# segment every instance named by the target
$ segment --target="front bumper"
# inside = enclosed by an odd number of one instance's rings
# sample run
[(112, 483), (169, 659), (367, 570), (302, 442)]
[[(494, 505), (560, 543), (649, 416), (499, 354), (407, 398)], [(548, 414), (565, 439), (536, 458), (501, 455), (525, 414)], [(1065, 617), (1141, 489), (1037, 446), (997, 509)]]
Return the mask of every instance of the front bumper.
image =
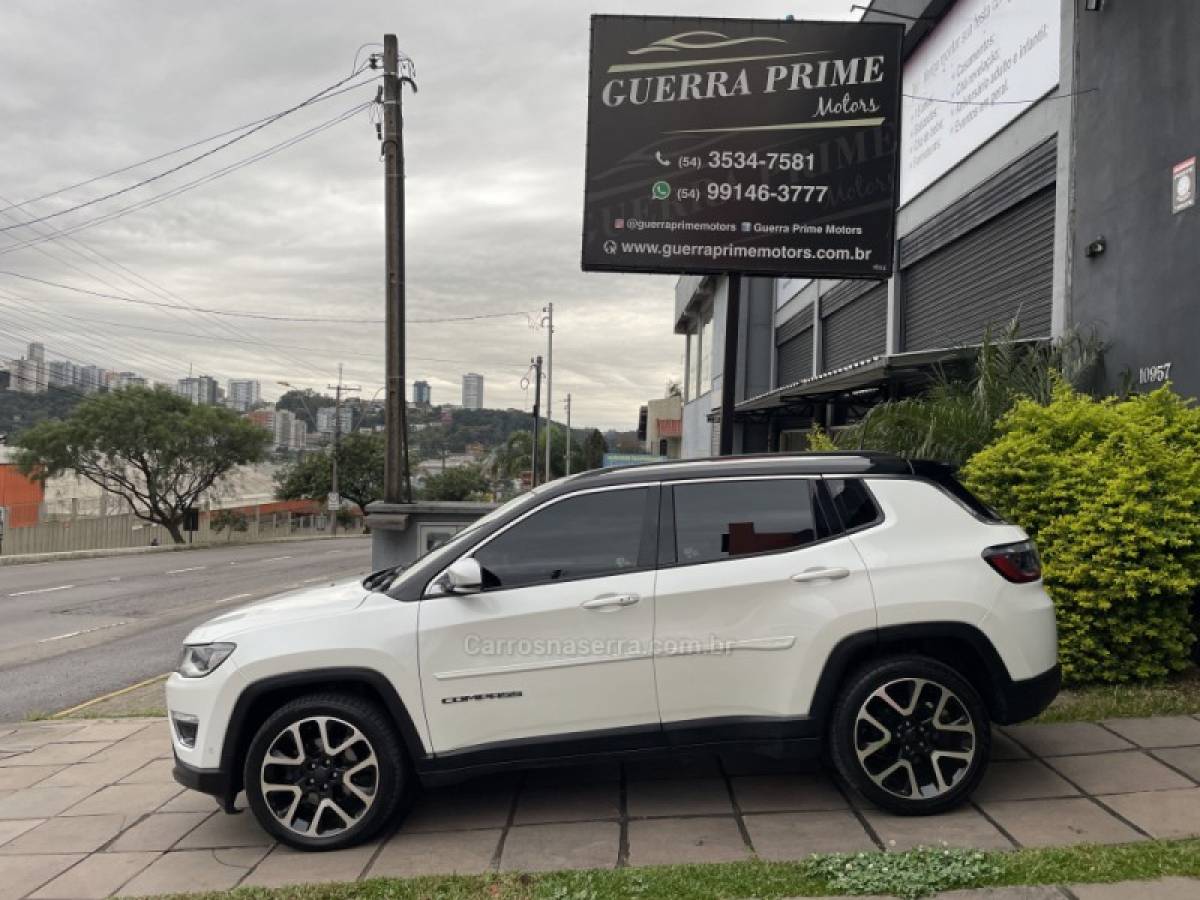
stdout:
[(994, 719), (1000, 724), (1012, 724), (1032, 718), (1048, 707), (1060, 690), (1062, 681), (1061, 665), (1057, 664), (1042, 673), (1031, 678), (1007, 682), (1001, 686), (998, 699), (1000, 703)]
[(214, 796), (221, 807), (227, 812), (235, 812), (234, 802), (236, 795), (234, 780), (229, 773), (221, 769), (202, 769), (191, 766), (184, 762), (175, 754), (173, 776), (178, 783), (187, 788)]

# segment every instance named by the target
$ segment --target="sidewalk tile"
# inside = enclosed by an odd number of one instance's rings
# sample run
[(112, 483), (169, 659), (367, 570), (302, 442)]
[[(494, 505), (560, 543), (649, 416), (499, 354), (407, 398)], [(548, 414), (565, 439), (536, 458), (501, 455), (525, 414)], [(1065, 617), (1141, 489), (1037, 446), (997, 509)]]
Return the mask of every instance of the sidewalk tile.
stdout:
[(161, 807), (157, 812), (201, 812), (210, 813), (220, 808), (214, 797), (197, 791), (186, 789)]
[(1194, 786), (1192, 782), (1146, 754), (1139, 752), (1127, 753), (1111, 753), (1081, 756), (1064, 756), (1046, 760), (1059, 772), (1090, 794), (1112, 794), (1187, 788)]
[(81, 854), (48, 855), (15, 857), (0, 857), (0, 900), (18, 900), (60, 874), (83, 858)]
[(733, 807), (725, 781), (720, 778), (701, 779), (668, 779), (632, 782), (627, 784), (627, 813), (633, 817), (714, 814), (732, 815)]
[(820, 776), (824, 774), (820, 762), (792, 754), (776, 757), (761, 753), (734, 751), (725, 751), (720, 754), (721, 766), (729, 776), (798, 775)]
[(345, 850), (314, 853), (299, 851), (279, 845), (242, 881), (242, 886), (269, 887), (281, 887), (290, 885), (356, 881), (362, 874), (378, 847), (376, 842)]
[(261, 846), (265, 847), (275, 844), (274, 840), (263, 830), (249, 810), (236, 814), (229, 814), (218, 812), (182, 838), (174, 847), (179, 850)]
[(936, 900), (1064, 900), (1065, 895), (1055, 886), (1039, 885), (1041, 886), (1014, 886), (997, 888), (965, 889), (936, 894)]
[(30, 765), (35, 766), (66, 765), (82, 761), (108, 749), (112, 745), (106, 742), (90, 742), (86, 743), (52, 743), (0, 761), (0, 766), (6, 767)]
[(546, 824), (515, 827), (509, 830), (504, 846), (500, 866), (504, 871), (548, 871), (565, 869), (613, 868), (617, 863), (620, 840), (620, 825), (615, 822), (580, 822), (565, 824)]
[(138, 768), (139, 764), (135, 761), (126, 762), (118, 760), (107, 762), (82, 762), (69, 765), (39, 783), (40, 787), (66, 787), (91, 786), (97, 789), (118, 781)]
[(756, 853), (763, 859), (778, 861), (802, 859), (813, 853), (848, 852), (866, 851), (878, 849), (855, 815), (847, 810), (835, 810), (794, 813), (751, 814), (745, 816), (743, 820)]
[(123, 784), (140, 784), (144, 783), (165, 784), (177, 784), (173, 775), (174, 761), (169, 759), (161, 759), (152, 761), (119, 780)]
[(455, 832), (411, 833), (404, 829), (388, 841), (365, 877), (406, 877), (437, 874), (478, 874), (489, 870), (502, 832), (500, 828)]
[(744, 812), (810, 811), (844, 809), (848, 807), (845, 797), (836, 788), (830, 779), (822, 775), (765, 775), (732, 778), (734, 794), (740, 809)]
[(403, 830), (407, 832), (500, 827), (507, 823), (516, 787), (508, 786), (498, 789), (488, 789), (473, 785), (430, 790), (421, 795), (403, 823)]
[(750, 853), (732, 816), (727, 817), (679, 818), (633, 821), (628, 824), (629, 853), (628, 861), (631, 866), (662, 865), (735, 861), (748, 858)]
[(179, 784), (137, 784), (125, 785), (121, 784), (103, 788), (63, 813), (66, 816), (102, 814), (119, 814), (132, 817), (143, 815), (154, 811), (183, 790)]
[(113, 742), (122, 740), (152, 727), (160, 730), (163, 740), (167, 739), (167, 727), (161, 719), (151, 721), (136, 719), (127, 720), (99, 720), (88, 723), (81, 729), (60, 740), (74, 742), (85, 741), (106, 741)]
[(630, 761), (625, 764), (626, 780), (633, 781), (669, 779), (686, 779), (719, 777), (721, 773), (717, 756), (713, 754), (678, 754)]
[(80, 802), (101, 786), (57, 787), (33, 787), (17, 791), (0, 800), (0, 819), (18, 819), (57, 816), (68, 808)]
[(1027, 759), (1004, 762), (994, 762), (990, 764), (982, 782), (971, 797), (978, 802), (989, 802), (1013, 800), (1040, 799), (1055, 797), (1078, 796), (1080, 792), (1059, 775), (1038, 760)]
[(40, 748), (56, 741), (64, 740), (71, 734), (85, 727), (83, 723), (74, 723), (42, 722), (19, 725), (7, 734), (0, 738), (0, 751), (25, 751)]
[(984, 804), (984, 810), (1023, 846), (1040, 847), (1086, 843), (1120, 843), (1144, 840), (1142, 836), (1088, 799), (1079, 798), (1003, 802)]
[(1200, 835), (1200, 787), (1181, 790), (1143, 792), (1103, 798), (1104, 803), (1156, 838), (1180, 838)]
[(99, 815), (82, 817), (63, 817), (50, 819), (0, 847), (0, 855), (22, 854), (92, 852), (112, 840), (122, 829), (127, 821), (121, 815)]
[[(1193, 779), (1200, 782), (1200, 748), (1185, 747), (1156, 750), (1153, 755), (1168, 764), (1180, 770)], [(2, 777), (3, 770), (0, 770), (0, 777)]]
[(1024, 759), (1029, 759), (1029, 754), (1010, 737), (1002, 731), (998, 730), (993, 731), (991, 747), (991, 760), (996, 761), (1002, 761)]
[(614, 818), (619, 815), (619, 784), (614, 782), (566, 785), (557, 788), (523, 789), (518, 800), (514, 823), (519, 825)]
[(162, 855), (123, 888), (117, 896), (135, 896), (228, 890), (234, 887), (240, 879), (262, 859), (267, 848), (238, 848), (217, 850), (197, 850), (173, 852)]
[(31, 895), (34, 900), (100, 900), (107, 897), (148, 866), (157, 858), (158, 853), (147, 852), (143, 853), (115, 853), (93, 854)]
[(986, 849), (1012, 849), (1013, 845), (994, 824), (972, 806), (964, 806), (948, 812), (926, 817), (899, 816), (872, 808), (864, 809), (863, 814), (889, 851), (903, 851), (921, 846), (938, 848), (943, 846)]
[(607, 782), (620, 782), (620, 763), (614, 761), (607, 763), (600, 763), (592, 765), (558, 766), (530, 770), (525, 775), (524, 784), (527, 789), (537, 789)]
[(60, 771), (61, 766), (17, 766), (13, 767), (0, 768), (0, 791), (9, 791), (18, 790), (33, 786)]
[(110, 850), (123, 852), (140, 851), (165, 851), (172, 848), (177, 841), (190, 832), (213, 813), (157, 813), (146, 817), (125, 831), (120, 836), (111, 846)]
[(27, 831), (43, 823), (45, 819), (26, 819), (24, 820), (6, 820), (0, 821), (0, 847)]
[(1154, 748), (1189, 746), (1200, 746), (1200, 721), (1188, 716), (1156, 716), (1158, 717), (1112, 719), (1102, 722), (1105, 726), (1141, 747)]
[(1083, 722), (1005, 726), (1004, 731), (1033, 753), (1040, 756), (1054, 756), (1113, 751), (1131, 748), (1130, 743), (1095, 724)]
[(1148, 898), (1155, 900), (1193, 900), (1200, 895), (1200, 879), (1170, 877), (1152, 881), (1131, 881), (1103, 884), (1086, 884), (1070, 885), (1070, 890), (1078, 900), (1128, 900), (1135, 897)]

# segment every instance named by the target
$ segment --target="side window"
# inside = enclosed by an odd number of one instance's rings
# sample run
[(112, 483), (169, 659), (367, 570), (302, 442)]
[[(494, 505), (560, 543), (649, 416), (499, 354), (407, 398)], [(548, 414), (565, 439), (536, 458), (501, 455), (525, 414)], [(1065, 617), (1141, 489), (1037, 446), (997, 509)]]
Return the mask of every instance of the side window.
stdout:
[(642, 538), (648, 491), (644, 487), (595, 492), (565, 499), (532, 514), (477, 550), (473, 555), (483, 569), (485, 589), (504, 589), (557, 581), (616, 574), (637, 568)]
[(680, 564), (692, 564), (801, 547), (828, 536), (830, 531), (814, 502), (814, 481), (806, 479), (770, 479), (702, 483), (677, 485), (673, 488), (676, 532), (676, 561)]
[(843, 528), (848, 531), (874, 523), (879, 517), (879, 512), (869, 492), (861, 480), (853, 479), (839, 480), (827, 479), (825, 482), (831, 501)]

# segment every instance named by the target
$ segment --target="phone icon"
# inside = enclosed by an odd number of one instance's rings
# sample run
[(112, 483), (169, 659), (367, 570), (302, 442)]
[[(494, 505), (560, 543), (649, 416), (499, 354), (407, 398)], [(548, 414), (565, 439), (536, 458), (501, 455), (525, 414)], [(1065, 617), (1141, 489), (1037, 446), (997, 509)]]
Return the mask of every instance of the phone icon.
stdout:
[(655, 152), (655, 157), (658, 163), (663, 166), (668, 167), (671, 165), (670, 160), (666, 158), (658, 151)]

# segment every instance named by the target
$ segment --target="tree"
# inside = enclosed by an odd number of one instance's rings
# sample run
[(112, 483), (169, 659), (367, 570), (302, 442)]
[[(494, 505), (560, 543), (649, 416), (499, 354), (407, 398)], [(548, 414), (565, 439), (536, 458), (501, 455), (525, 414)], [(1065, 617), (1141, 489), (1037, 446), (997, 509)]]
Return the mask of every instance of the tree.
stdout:
[[(385, 456), (385, 435), (372, 432), (355, 432), (342, 437), (338, 453), (338, 485), (340, 495), (358, 505), (365, 514), (367, 504), (382, 498)], [(280, 499), (307, 499), (323, 501), (331, 491), (332, 463), (331, 450), (306, 454), (300, 461), (282, 470), (276, 477), (277, 490), (275, 495)]]
[(218, 534), (222, 531), (228, 529), (227, 542), (231, 540), (234, 532), (246, 532), (248, 528), (248, 518), (241, 510), (222, 509), (213, 513), (210, 519), (210, 529)]
[(307, 423), (307, 430), (311, 432), (318, 430), (315, 418), (318, 410), (325, 407), (333, 407), (337, 404), (334, 398), (326, 395), (317, 393), (310, 389), (291, 389), (284, 394), (276, 401), (275, 408), (279, 410), (288, 410)]
[(607, 452), (607, 445), (603, 435), (598, 429), (592, 429), (585, 440), (583, 447), (583, 454), (584, 468), (590, 469), (602, 467), (604, 456)]
[(17, 464), (26, 475), (41, 481), (70, 471), (123, 498), (137, 518), (163, 526), (177, 544), (183, 542), (182, 524), (187, 510), (223, 476), (236, 466), (260, 461), (268, 436), (265, 430), (222, 407), (194, 404), (164, 388), (132, 387), (87, 398), (62, 420), (41, 422), (18, 437)]
[(438, 501), (463, 501), (486, 494), (490, 487), (479, 466), (468, 465), (446, 470), (445, 472), (427, 476), (424, 481), (420, 493), (422, 499)]

